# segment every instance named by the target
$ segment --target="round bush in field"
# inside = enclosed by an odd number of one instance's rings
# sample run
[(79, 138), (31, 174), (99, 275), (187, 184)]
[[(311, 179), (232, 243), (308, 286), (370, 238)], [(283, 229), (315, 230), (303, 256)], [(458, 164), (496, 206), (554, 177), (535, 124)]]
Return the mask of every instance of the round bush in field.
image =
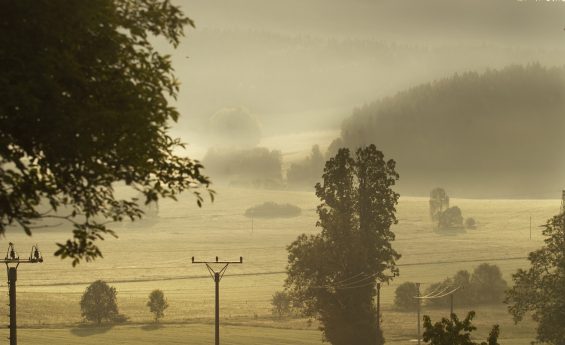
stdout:
[(290, 204), (280, 204), (273, 202), (265, 202), (265, 203), (252, 207), (246, 210), (244, 215), (247, 217), (264, 218), (290, 218), (299, 216), (301, 213), (301, 209), (297, 206)]

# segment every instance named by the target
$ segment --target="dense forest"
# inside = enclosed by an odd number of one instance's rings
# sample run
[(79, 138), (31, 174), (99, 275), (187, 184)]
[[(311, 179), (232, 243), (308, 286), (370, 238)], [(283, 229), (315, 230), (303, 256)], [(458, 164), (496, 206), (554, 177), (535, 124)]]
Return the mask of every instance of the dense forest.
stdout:
[(563, 181), (562, 171), (564, 166), (562, 154), (565, 147), (565, 137), (562, 132), (565, 127), (565, 68), (546, 68), (536, 64), (525, 66), (514, 66), (482, 73), (468, 72), (415, 87), (391, 97), (364, 106), (355, 110), (353, 115), (342, 124), (342, 136), (331, 147), (343, 145), (351, 147), (373, 143), (398, 162), (398, 170), (401, 175), (400, 190), (410, 194), (425, 194), (433, 186), (440, 185), (450, 189), (458, 196), (510, 198), (524, 196), (556, 196), (547, 192), (561, 189)]

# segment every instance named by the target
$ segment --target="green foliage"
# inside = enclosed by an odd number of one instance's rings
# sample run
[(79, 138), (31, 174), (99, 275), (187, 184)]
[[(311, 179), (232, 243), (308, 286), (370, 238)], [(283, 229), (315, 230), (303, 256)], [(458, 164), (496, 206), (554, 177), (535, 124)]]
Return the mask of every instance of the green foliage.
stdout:
[[(565, 97), (564, 68), (546, 68), (536, 64), (525, 66), (513, 66), (498, 70), (489, 70), (483, 73), (468, 72), (418, 86), (358, 109), (342, 125), (342, 136), (344, 146), (352, 148), (372, 143), (385, 149), (400, 162), (405, 173), (401, 187), (413, 193), (425, 193), (430, 180), (440, 181), (445, 188), (458, 188), (461, 192), (471, 196), (513, 194), (518, 187), (524, 195), (538, 191), (541, 183), (548, 186), (563, 184), (562, 176), (553, 172), (562, 170), (562, 160), (565, 141), (562, 131), (565, 126), (565, 118), (562, 111), (565, 107)], [(523, 138), (531, 137), (533, 133), (544, 133), (535, 137), (530, 145), (523, 146)], [(526, 165), (522, 157), (530, 157)]]
[(82, 296), (80, 302), (81, 314), (86, 320), (95, 322), (99, 325), (105, 320), (112, 321), (120, 317), (116, 299), (117, 293), (115, 288), (110, 286), (102, 280), (97, 280), (88, 286)]
[(317, 224), (322, 231), (315, 235), (300, 235), (289, 247), (288, 275), (285, 284), (296, 305), (300, 306), (306, 315), (319, 318), (325, 339), (333, 345), (368, 344), (382, 344), (384, 340), (376, 325), (376, 312), (373, 300), (376, 293), (375, 281), (388, 282), (397, 271), (396, 261), (401, 256), (390, 246), (395, 237), (390, 227), (397, 222), (395, 214), (399, 195), (391, 189), (398, 178), (393, 160), (385, 161), (384, 156), (373, 144), (357, 150), (353, 158), (348, 149), (340, 149), (335, 157), (330, 158), (326, 163), (323, 176), (323, 183), (316, 184), (316, 194), (322, 202), (317, 209), (319, 220)]
[(305, 187), (305, 186), (310, 188), (316, 184), (320, 180), (325, 163), (325, 159), (318, 145), (314, 145), (309, 156), (302, 161), (294, 163), (292, 163), (287, 173), (287, 182), (290, 186)]
[(418, 300), (415, 298), (418, 294), (418, 289), (416, 283), (410, 282), (405, 282), (398, 286), (395, 291), (395, 295), (394, 304), (397, 309), (403, 311), (412, 311), (417, 310), (418, 304)]
[(281, 188), (282, 184), (282, 155), (280, 151), (276, 150), (271, 150), (261, 147), (250, 149), (210, 149), (206, 154), (203, 161), (212, 176), (226, 180), (232, 185), (244, 187), (249, 187), (273, 189)]
[(247, 217), (264, 218), (290, 218), (299, 216), (301, 213), (301, 209), (295, 205), (289, 204), (278, 204), (274, 202), (265, 202), (265, 203), (252, 207), (246, 210), (244, 215)]
[(563, 326), (565, 318), (565, 214), (560, 214), (548, 220), (544, 227), (543, 234), (546, 238), (544, 246), (528, 255), (531, 267), (527, 270), (519, 269), (512, 277), (514, 286), (508, 291), (506, 301), (509, 305), (509, 311), (516, 322), (521, 321), (528, 312), (532, 315), (533, 320), (538, 323), (537, 332), (537, 339), (541, 342), (557, 345), (565, 345), (565, 330)]
[(277, 291), (273, 296), (271, 301), (272, 309), (271, 309), (273, 316), (278, 318), (282, 318), (289, 315), (291, 311), (291, 300), (290, 296), (287, 292), (281, 291)]
[(155, 321), (157, 322), (164, 317), (164, 312), (169, 306), (167, 301), (162, 290), (157, 289), (152, 291), (149, 295), (149, 299), (146, 305), (149, 307), (150, 312), (154, 314)]
[[(167, 0), (133, 0), (68, 1), (25, 0), (0, 2), (0, 45), (9, 49), (0, 49), (0, 233), (4, 233), (7, 226), (18, 225), (29, 235), (38, 221), (47, 218), (63, 219), (74, 226), (72, 239), (58, 245), (57, 255), (71, 258), (74, 266), (82, 260), (90, 261), (103, 255), (95, 242), (115, 233), (106, 223), (142, 217), (141, 202), (149, 203), (160, 198), (174, 198), (182, 191), (193, 189), (199, 206), (204, 199), (195, 187), (208, 186), (209, 179), (201, 174), (202, 166), (196, 161), (174, 154), (185, 145), (166, 131), (171, 121), (177, 121), (180, 113), (168, 103), (177, 96), (179, 85), (173, 74), (170, 56), (159, 53), (152, 46), (153, 37), (160, 37), (177, 47), (186, 25), (192, 25), (192, 21)], [(144, 200), (118, 198), (113, 191), (116, 184), (124, 184), (144, 195)]]
[[(494, 304), (502, 302), (504, 298), (504, 294), (508, 286), (498, 266), (484, 263), (475, 268), (472, 274), (465, 270), (458, 271), (454, 276), (446, 279), (444, 281), (433, 284), (426, 290), (426, 294), (439, 291), (450, 290), (450, 287), (461, 287), (455, 294), (454, 297), (455, 304), (459, 306), (474, 306), (484, 304)], [(447, 307), (450, 303), (449, 296), (444, 298), (432, 299), (427, 300), (428, 305), (434, 307)]]
[(463, 219), (462, 213), (459, 207), (454, 206), (448, 208), (444, 211), (439, 214), (439, 229), (443, 230), (447, 230), (462, 229), (463, 227)]
[(499, 345), (497, 341), (499, 334), (499, 325), (494, 325), (486, 342), (478, 343), (471, 341), (471, 333), (476, 330), (476, 327), (472, 325), (472, 321), (475, 315), (475, 311), (471, 311), (464, 320), (459, 320), (456, 314), (452, 314), (450, 319), (444, 318), (439, 322), (432, 324), (431, 318), (424, 314), (424, 327), (423, 340), (431, 345)]
[(430, 218), (434, 221), (438, 221), (440, 216), (443, 211), (449, 208), (449, 204), (450, 200), (449, 197), (444, 189), (438, 187), (433, 189), (430, 193), (429, 207), (430, 209)]

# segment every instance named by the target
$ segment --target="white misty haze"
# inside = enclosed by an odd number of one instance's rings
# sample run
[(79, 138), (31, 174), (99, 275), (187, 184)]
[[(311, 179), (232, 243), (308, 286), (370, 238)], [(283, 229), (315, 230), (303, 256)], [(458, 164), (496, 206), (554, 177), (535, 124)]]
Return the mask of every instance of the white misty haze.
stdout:
[(304, 146), (299, 150), (304, 156), (313, 144), (320, 144), (323, 149), (331, 142), (330, 136), (321, 135), (326, 141), (321, 143), (319, 133), (338, 132), (342, 121), (351, 115), (354, 108), (394, 94), (407, 88), (457, 73), (538, 62), (548, 66), (562, 65), (565, 49), (565, 34), (562, 29), (565, 19), (565, 5), (558, 3), (517, 2), (509, 0), (491, 1), (449, 0), (408, 1), (361, 0), (353, 1), (302, 0), (281, 1), (267, 0), (206, 0), (186, 1), (176, 0), (196, 23), (196, 29), (189, 29), (178, 50), (171, 50), (177, 75), (182, 84), (177, 104), (182, 116), (178, 124), (173, 124), (173, 132), (191, 145), (191, 151), (201, 158), (214, 141), (207, 130), (212, 116), (225, 107), (243, 107), (249, 110), (261, 126), (260, 145), (276, 143), (278, 149), (292, 157), (298, 157), (294, 138), (299, 135)]

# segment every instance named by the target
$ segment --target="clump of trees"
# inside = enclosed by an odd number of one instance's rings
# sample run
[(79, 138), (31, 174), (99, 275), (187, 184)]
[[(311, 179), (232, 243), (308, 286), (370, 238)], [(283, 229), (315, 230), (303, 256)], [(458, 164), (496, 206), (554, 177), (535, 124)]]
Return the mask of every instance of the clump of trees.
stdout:
[(251, 218), (251, 217), (258, 218), (290, 218), (299, 216), (301, 213), (301, 208), (297, 206), (288, 203), (284, 204), (280, 204), (273, 202), (265, 202), (265, 203), (249, 208), (245, 211), (244, 216)]
[(460, 207), (454, 206), (450, 207), (450, 199), (447, 193), (443, 188), (437, 187), (430, 192), (429, 209), (430, 217), (432, 221), (437, 223), (438, 230), (457, 230), (465, 228), (472, 229), (476, 229), (476, 222), (474, 218), (467, 218), (465, 221)]
[(287, 172), (287, 184), (291, 187), (307, 187), (311, 188), (319, 181), (322, 174), (325, 163), (325, 158), (318, 145), (313, 145), (310, 155), (303, 160), (291, 164)]
[[(475, 268), (471, 274), (466, 270), (458, 271), (454, 276), (446, 279), (444, 281), (433, 284), (426, 290), (426, 294), (451, 286), (455, 287), (460, 286), (461, 288), (455, 294), (455, 300), (457, 305), (464, 306), (471, 306), (485, 304), (493, 304), (500, 303), (504, 300), (505, 292), (508, 287), (507, 282), (503, 279), (501, 270), (498, 266), (484, 263)], [(448, 298), (428, 299), (427, 305), (434, 307), (447, 307), (450, 303)]]
[(499, 326), (495, 324), (490, 332), (486, 342), (476, 343), (471, 340), (471, 333), (477, 329), (472, 323), (475, 313), (474, 311), (470, 311), (464, 320), (460, 320), (456, 314), (451, 314), (450, 319), (442, 318), (442, 320), (433, 324), (430, 317), (428, 315), (424, 315), (423, 320), (424, 331), (423, 336), (423, 340), (431, 345), (499, 345), (497, 341), (500, 333)]
[[(443, 281), (432, 284), (425, 290), (424, 295), (435, 294), (445, 292), (459, 286), (461, 288), (455, 292), (455, 301), (457, 305), (464, 306), (472, 306), (484, 304), (493, 304), (500, 303), (504, 300), (505, 292), (508, 287), (507, 282), (503, 279), (502, 274), (498, 266), (485, 263), (478, 266), (470, 273), (466, 270), (459, 271), (452, 277), (448, 278)], [(417, 309), (417, 300), (413, 297), (417, 296), (417, 288), (415, 283), (411, 282), (405, 282), (397, 287), (395, 294), (395, 306), (398, 310), (405, 311), (412, 311)], [(434, 299), (426, 299), (426, 305), (433, 307), (448, 307), (450, 302), (448, 297)]]
[(526, 314), (530, 313), (533, 320), (537, 322), (537, 340), (548, 344), (559, 345), (565, 344), (565, 329), (564, 325), (565, 315), (565, 212), (548, 220), (544, 227), (545, 244), (541, 248), (530, 253), (528, 257), (530, 264), (529, 269), (519, 269), (512, 277), (514, 284), (507, 294), (505, 302), (509, 305), (509, 311), (516, 323), (522, 321)]
[(387, 283), (397, 271), (396, 262), (401, 256), (392, 248), (391, 242), (396, 238), (390, 227), (396, 223), (396, 206), (400, 195), (392, 190), (398, 178), (394, 160), (385, 160), (382, 152), (378, 151), (373, 144), (359, 149), (352, 154), (349, 149), (343, 148), (326, 162), (322, 182), (316, 184), (316, 195), (323, 201), (317, 208), (319, 219), (317, 226), (321, 228), (320, 233), (313, 235), (302, 234), (288, 246), (288, 262), (285, 286), (292, 297), (294, 305), (300, 308), (305, 315), (318, 318), (325, 340), (335, 345), (365, 345), (383, 344), (384, 338), (376, 323), (377, 318), (374, 300), (376, 280)]
[(155, 322), (159, 322), (160, 319), (164, 317), (164, 312), (169, 306), (169, 305), (164, 295), (163, 291), (157, 289), (152, 291), (149, 295), (148, 300), (146, 306), (149, 308), (150, 312), (154, 314), (154, 318)]
[(88, 286), (82, 296), (80, 302), (81, 314), (85, 320), (95, 322), (98, 326), (104, 321), (109, 321), (113, 322), (118, 321), (124, 321), (125, 319), (124, 315), (119, 314), (117, 302), (117, 293), (115, 288), (110, 286), (105, 282), (101, 280), (97, 280)]
[(290, 315), (291, 313), (291, 306), (292, 304), (290, 295), (284, 291), (277, 291), (273, 296), (271, 300), (272, 309), (271, 310), (272, 314), (277, 318), (281, 319)]
[(250, 149), (226, 149), (214, 148), (209, 150), (203, 160), (210, 174), (215, 177), (227, 181), (232, 185), (246, 187), (274, 189), (282, 188), (282, 156), (281, 151), (258, 147)]

